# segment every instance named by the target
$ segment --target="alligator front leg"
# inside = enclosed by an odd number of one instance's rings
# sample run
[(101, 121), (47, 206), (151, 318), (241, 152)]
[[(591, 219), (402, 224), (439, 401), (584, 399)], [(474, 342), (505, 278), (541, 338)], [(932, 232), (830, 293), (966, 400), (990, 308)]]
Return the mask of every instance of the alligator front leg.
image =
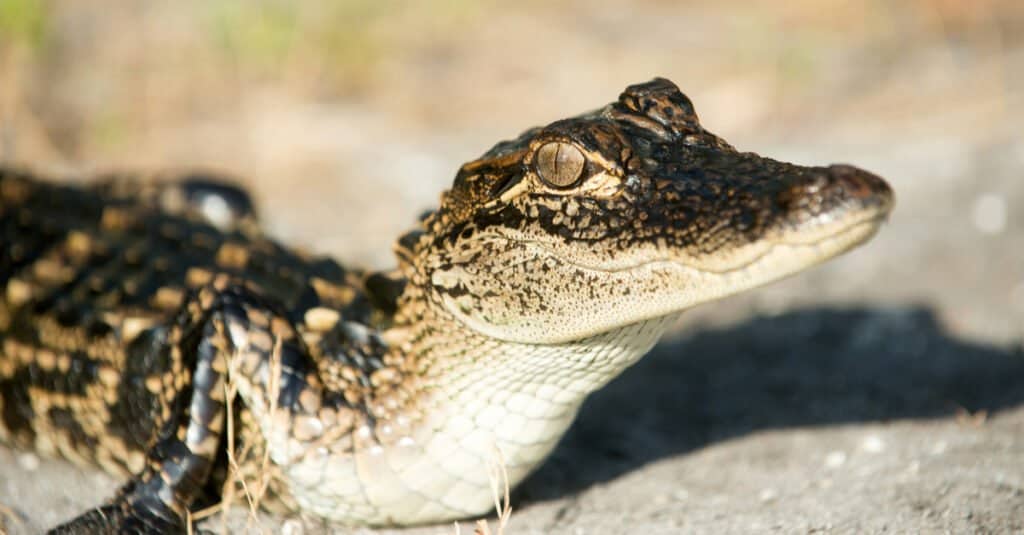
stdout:
[[(226, 418), (226, 384), (231, 366), (248, 369), (253, 362), (259, 364), (250, 371), (264, 371), (262, 365), (270, 362), (272, 352), (280, 357), (281, 368), (269, 384), (280, 393), (274, 403), (286, 407), (295, 399), (292, 395), (306, 386), (303, 370), (309, 358), (294, 336), (294, 331), (275, 306), (241, 283), (224, 275), (218, 275), (212, 282), (197, 291), (187, 300), (168, 335), (172, 365), (164, 383), (171, 415), (162, 425), (155, 441), (148, 451), (146, 468), (121, 489), (110, 502), (54, 529), (51, 533), (184, 533), (187, 528), (188, 512), (203, 491), (221, 447)], [(245, 385), (250, 391), (258, 381), (246, 380)]]

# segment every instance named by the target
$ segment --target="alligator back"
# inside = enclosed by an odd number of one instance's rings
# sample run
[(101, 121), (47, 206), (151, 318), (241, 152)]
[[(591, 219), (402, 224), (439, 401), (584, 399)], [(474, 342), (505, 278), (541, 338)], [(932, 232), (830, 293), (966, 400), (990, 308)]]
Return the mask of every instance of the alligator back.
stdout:
[(166, 412), (163, 401), (145, 383), (168, 372), (173, 365), (163, 340), (189, 294), (220, 272), (242, 277), (283, 309), (281, 313), (299, 325), (308, 309), (328, 307), (365, 323), (370, 310), (362, 288), (362, 273), (346, 270), (336, 262), (287, 249), (259, 233), (249, 197), (236, 188), (198, 176), (148, 184), (128, 177), (108, 177), (88, 185), (59, 185), (37, 180), (23, 172), (0, 169), (0, 439), (128, 475), (141, 469), (143, 453)]

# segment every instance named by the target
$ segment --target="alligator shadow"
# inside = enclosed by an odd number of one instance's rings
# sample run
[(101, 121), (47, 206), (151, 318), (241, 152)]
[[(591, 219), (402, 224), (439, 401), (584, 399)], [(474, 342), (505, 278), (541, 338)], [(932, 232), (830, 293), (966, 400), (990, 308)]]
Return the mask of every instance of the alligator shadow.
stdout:
[(576, 493), (596, 483), (608, 481), (658, 459), (683, 454), (719, 441), (764, 429), (948, 416), (958, 409), (997, 411), (1024, 403), (1024, 350), (975, 344), (949, 336), (928, 308), (811, 308), (773, 317), (755, 318), (733, 327), (701, 332), (692, 329), (662, 343), (636, 365), (585, 402), (577, 420), (547, 462), (521, 486), (515, 497), (518, 503), (546, 500)]

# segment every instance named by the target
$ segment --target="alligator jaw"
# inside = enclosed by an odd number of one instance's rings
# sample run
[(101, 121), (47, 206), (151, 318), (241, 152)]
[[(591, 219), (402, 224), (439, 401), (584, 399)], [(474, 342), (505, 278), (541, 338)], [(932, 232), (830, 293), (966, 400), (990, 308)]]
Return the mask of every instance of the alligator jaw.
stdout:
[[(597, 307), (570, 301), (547, 300), (549, 309), (534, 308), (528, 311), (544, 326), (543, 330), (527, 328), (517, 334), (514, 322), (482, 321), (454, 299), (445, 300), (448, 310), (470, 329), (489, 337), (510, 342), (556, 344), (569, 343), (636, 323), (676, 314), (698, 305), (730, 296), (792, 275), (839, 255), (868, 241), (879, 229), (887, 217), (887, 210), (863, 218), (823, 236), (820, 228), (809, 231), (819, 235), (811, 242), (798, 232), (791, 235), (791, 241), (764, 241), (746, 249), (746, 258), (731, 266), (699, 267), (690, 257), (654, 260), (635, 265), (610, 269), (600, 266), (587, 266), (566, 261), (561, 265), (572, 273), (569, 279), (600, 281), (590, 293), (600, 297)], [(558, 257), (543, 245), (532, 243), (525, 247), (526, 253), (539, 259)], [(569, 303), (565, 309), (553, 308), (565, 302)], [(572, 288), (561, 295), (582, 291)], [(559, 292), (552, 289), (552, 295), (558, 298)], [(566, 286), (571, 288), (571, 280), (566, 280)]]

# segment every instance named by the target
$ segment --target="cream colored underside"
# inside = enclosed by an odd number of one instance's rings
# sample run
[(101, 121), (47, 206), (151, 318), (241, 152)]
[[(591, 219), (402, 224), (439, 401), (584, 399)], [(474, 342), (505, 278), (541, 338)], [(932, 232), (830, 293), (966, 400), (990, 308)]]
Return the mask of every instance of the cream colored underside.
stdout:
[(448, 521), (486, 514), (493, 508), (494, 468), (503, 464), (511, 486), (521, 481), (550, 453), (575, 416), (582, 400), (646, 353), (677, 317), (677, 313), (617, 329), (579, 342), (556, 345), (509, 344), (480, 337), (449, 345), (446, 350), (458, 353), (456, 345), (474, 357), (461, 359), (454, 353), (436, 361), (452, 363), (452, 367), (439, 371), (446, 377), (428, 397), (422, 413), (428, 415), (421, 423), (403, 430), (403, 421), (375, 430), (379, 434), (398, 433), (395, 445), (383, 447), (372, 443), (357, 448), (356, 455), (339, 455), (325, 449), (289, 466), (285, 474), (292, 482), (292, 492), (303, 509), (346, 524), (403, 525)]

